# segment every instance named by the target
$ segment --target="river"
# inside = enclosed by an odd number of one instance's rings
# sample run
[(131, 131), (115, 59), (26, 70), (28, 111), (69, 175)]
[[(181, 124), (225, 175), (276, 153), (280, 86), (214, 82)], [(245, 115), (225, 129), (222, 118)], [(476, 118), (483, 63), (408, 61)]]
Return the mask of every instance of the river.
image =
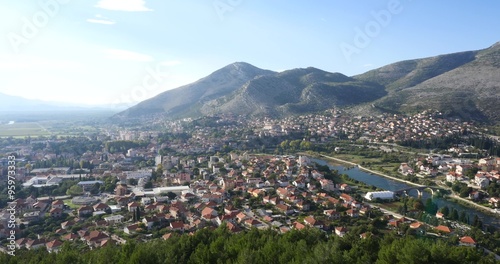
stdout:
[[(311, 158), (311, 161), (315, 162), (321, 165), (328, 165), (332, 170), (336, 170), (341, 174), (346, 174), (351, 178), (363, 182), (368, 185), (372, 185), (385, 190), (394, 191), (407, 188), (414, 187), (408, 184), (398, 181), (365, 172), (356, 167), (350, 169), (346, 169), (342, 166), (337, 166), (329, 164), (327, 161), (315, 158)], [(467, 207), (452, 201), (449, 201), (442, 198), (434, 197), (428, 192), (423, 192), (422, 199), (425, 205), (426, 198), (432, 198), (433, 201), (439, 208), (447, 206), (451, 209), (456, 209), (460, 214), (463, 210), (469, 218), (471, 222), (476, 214), (479, 217), (485, 226), (490, 225), (500, 229), (500, 217), (495, 217), (484, 213), (473, 208)], [(417, 197), (418, 195), (416, 189), (409, 192), (409, 196)]]

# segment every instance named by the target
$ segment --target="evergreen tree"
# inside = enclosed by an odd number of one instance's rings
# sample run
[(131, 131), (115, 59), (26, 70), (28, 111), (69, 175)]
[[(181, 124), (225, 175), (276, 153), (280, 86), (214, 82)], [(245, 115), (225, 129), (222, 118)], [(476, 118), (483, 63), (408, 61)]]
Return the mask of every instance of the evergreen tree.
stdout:
[(136, 215), (135, 213), (136, 220), (134, 221), (140, 221), (141, 217), (141, 214), (140, 209), (138, 206), (137, 209), (135, 211)]

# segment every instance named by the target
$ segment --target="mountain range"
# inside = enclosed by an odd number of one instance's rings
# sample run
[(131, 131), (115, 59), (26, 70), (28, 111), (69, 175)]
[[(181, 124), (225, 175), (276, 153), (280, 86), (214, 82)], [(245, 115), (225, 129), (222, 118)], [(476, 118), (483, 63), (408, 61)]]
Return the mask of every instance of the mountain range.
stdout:
[(378, 68), (359, 75), (349, 77), (339, 73), (331, 73), (313, 67), (294, 69), (278, 72), (260, 69), (245, 62), (237, 62), (224, 67), (193, 83), (166, 91), (117, 114), (116, 117), (129, 118), (161, 114), (172, 118), (187, 117), (197, 117), (221, 114), (267, 115), (275, 117), (314, 112), (334, 107), (348, 106), (352, 109), (401, 113), (413, 113), (427, 109), (439, 110), (447, 116), (484, 122), (500, 122), (500, 42), (483, 50), (461, 52), (419, 59), (401, 61)]

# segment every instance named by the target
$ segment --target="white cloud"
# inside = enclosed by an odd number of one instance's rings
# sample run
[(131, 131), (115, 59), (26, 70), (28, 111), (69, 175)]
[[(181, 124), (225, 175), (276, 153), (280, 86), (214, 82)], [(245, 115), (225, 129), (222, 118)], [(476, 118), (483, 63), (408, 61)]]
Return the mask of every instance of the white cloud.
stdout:
[(91, 18), (87, 19), (87, 22), (94, 23), (109, 25), (112, 25), (116, 23), (117, 22), (109, 18), (103, 16), (99, 14), (98, 14), (94, 16), (96, 17), (95, 18)]
[(367, 64), (364, 64), (363, 67), (371, 67), (374, 65), (370, 63)]
[(146, 4), (144, 0), (100, 0), (95, 6), (95, 7), (109, 10), (122, 11), (134, 12), (149, 11), (153, 11), (153, 9), (151, 9), (145, 6), (145, 3)]
[(136, 61), (140, 61), (145, 62), (153, 61), (152, 57), (148, 55), (135, 52), (126, 50), (114, 49), (108, 49), (104, 51), (108, 56), (108, 58), (120, 60)]

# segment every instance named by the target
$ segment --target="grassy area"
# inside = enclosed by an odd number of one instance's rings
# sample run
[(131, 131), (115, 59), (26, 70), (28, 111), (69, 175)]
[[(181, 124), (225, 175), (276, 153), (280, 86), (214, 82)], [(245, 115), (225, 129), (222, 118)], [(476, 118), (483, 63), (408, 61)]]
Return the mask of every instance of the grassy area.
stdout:
[(77, 209), (81, 206), (76, 205), (72, 203), (72, 199), (65, 199), (67, 200), (63, 200), (64, 204), (68, 205), (71, 209)]
[(43, 126), (36, 122), (26, 122), (24, 123), (2, 124), (0, 124), (0, 137), (7, 137), (11, 136), (13, 137), (36, 136), (47, 136), (51, 133)]
[(367, 163), (377, 164), (381, 163), (380, 159), (376, 158), (368, 158), (361, 156), (349, 154), (335, 154), (334, 157), (337, 158), (352, 162), (354, 163), (361, 164), (362, 162)]

